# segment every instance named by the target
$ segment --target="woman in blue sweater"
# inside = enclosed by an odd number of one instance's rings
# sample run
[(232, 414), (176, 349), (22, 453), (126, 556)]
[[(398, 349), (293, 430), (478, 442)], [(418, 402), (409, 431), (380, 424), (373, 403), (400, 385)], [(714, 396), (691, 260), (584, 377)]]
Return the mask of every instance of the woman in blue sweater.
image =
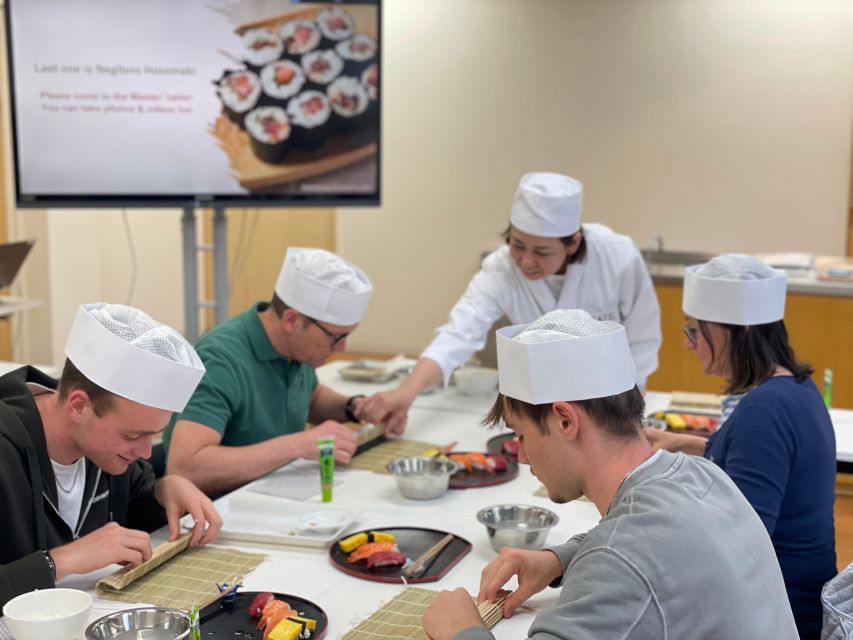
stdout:
[(709, 439), (648, 429), (646, 433), (656, 447), (706, 456), (726, 471), (756, 510), (773, 541), (801, 639), (820, 638), (822, 623), (820, 592), (823, 584), (836, 574), (833, 510), (836, 465), (834, 430), (820, 393), (810, 376), (813, 369), (796, 359), (784, 326), (785, 274), (747, 255), (727, 254), (686, 270), (683, 305), (685, 316), (685, 347), (696, 352), (706, 374), (726, 377), (722, 424)]

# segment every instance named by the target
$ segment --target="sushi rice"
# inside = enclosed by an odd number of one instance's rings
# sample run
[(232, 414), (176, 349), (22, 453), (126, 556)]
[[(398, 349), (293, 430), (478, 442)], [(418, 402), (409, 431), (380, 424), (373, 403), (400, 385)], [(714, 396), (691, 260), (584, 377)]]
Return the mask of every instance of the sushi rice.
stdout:
[(297, 94), (301, 89), (305, 81), (305, 76), (299, 65), (287, 60), (281, 60), (265, 66), (261, 71), (260, 77), (264, 92), (271, 97), (279, 99), (286, 100)]
[(296, 56), (305, 54), (316, 49), (320, 42), (322, 37), (318, 27), (313, 21), (297, 19), (284, 23), (279, 29), (279, 33), (285, 50), (287, 54)]
[(340, 75), (344, 65), (340, 57), (332, 50), (317, 50), (304, 55), (301, 62), (303, 70), (309, 81), (318, 86), (324, 86), (329, 84), (333, 80)]
[(323, 37), (333, 42), (339, 42), (353, 36), (355, 26), (353, 18), (345, 9), (334, 7), (322, 11), (317, 15), (316, 20)]
[(245, 51), (245, 60), (251, 65), (257, 67), (261, 67), (281, 57), (283, 46), (281, 39), (274, 31), (266, 28), (257, 28), (248, 30), (243, 35), (243, 43)]

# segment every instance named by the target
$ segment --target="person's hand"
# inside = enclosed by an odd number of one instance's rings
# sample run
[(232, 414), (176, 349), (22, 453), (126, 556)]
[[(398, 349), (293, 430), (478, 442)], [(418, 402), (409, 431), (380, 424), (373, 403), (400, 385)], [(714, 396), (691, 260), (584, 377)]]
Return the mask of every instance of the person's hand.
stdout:
[(376, 393), (361, 400), (360, 405), (357, 401), (354, 410), (356, 416), (371, 423), (384, 425), (386, 435), (402, 435), (406, 429), (408, 411), (413, 401), (411, 397), (399, 388), (391, 391)]
[(57, 580), (72, 574), (82, 574), (98, 570), (113, 564), (136, 566), (151, 558), (152, 552), (149, 535), (145, 532), (122, 527), (113, 521), (69, 544), (51, 549), (50, 553), (55, 563)]
[(460, 631), (472, 627), (485, 627), (478, 610), (474, 604), (471, 596), (464, 588), (458, 588), (452, 591), (442, 590), (423, 614), (423, 627), (429, 637), (433, 640), (452, 640)]
[(683, 452), (692, 455), (703, 455), (707, 440), (699, 436), (685, 434), (681, 434), (649, 427), (644, 427), (644, 433), (647, 439), (654, 449), (663, 449), (672, 452)]
[(348, 464), (352, 459), (357, 447), (356, 436), (352, 429), (332, 420), (327, 420), (317, 426), (293, 436), (300, 439), (299, 449), (299, 458), (314, 460), (319, 459), (319, 448), (317, 442), (321, 437), (334, 436), (334, 457), (337, 462)]
[(674, 444), (672, 432), (652, 427), (644, 427), (643, 431), (646, 438), (655, 450), (661, 449), (668, 450)]
[(533, 551), (510, 548), (503, 548), (496, 559), (484, 568), (481, 574), (480, 590), (477, 599), (478, 603), (495, 601), (501, 588), (514, 576), (518, 576), (518, 587), (504, 602), (504, 617), (510, 618), (517, 608), (533, 595), (546, 587), (557, 578), (563, 575), (564, 569), (560, 560), (552, 551)]
[(179, 475), (166, 475), (158, 481), (155, 487), (155, 497), (165, 510), (167, 516), (170, 535), (168, 540), (173, 541), (180, 535), (180, 519), (185, 513), (189, 513), (194, 522), (190, 546), (204, 545), (215, 539), (223, 523), (222, 518), (209, 498), (189, 480)]

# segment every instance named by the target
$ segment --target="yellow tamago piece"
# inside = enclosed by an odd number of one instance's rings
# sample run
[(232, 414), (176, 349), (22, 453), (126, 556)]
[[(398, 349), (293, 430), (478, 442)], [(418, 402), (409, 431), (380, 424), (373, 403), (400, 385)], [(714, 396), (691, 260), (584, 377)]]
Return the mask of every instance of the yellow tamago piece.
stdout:
[(316, 627), (316, 620), (302, 617), (300, 616), (289, 616), (288, 620), (294, 621), (301, 625), (305, 625), (303, 627), (311, 631), (314, 631)]
[(422, 455), (423, 457), (434, 458), (446, 459), (448, 457), (439, 449), (434, 447), (426, 450)]
[(270, 633), (267, 640), (298, 640), (303, 628), (301, 624), (290, 619), (284, 619), (279, 622)]
[(686, 429), (686, 422), (681, 415), (672, 413), (668, 413), (666, 416), (666, 420), (669, 427), (674, 430), (682, 430)]
[(372, 531), (368, 533), (363, 532), (355, 534), (339, 541), (339, 547), (343, 553), (350, 553), (362, 545), (369, 542), (396, 542), (395, 535), (379, 531)]

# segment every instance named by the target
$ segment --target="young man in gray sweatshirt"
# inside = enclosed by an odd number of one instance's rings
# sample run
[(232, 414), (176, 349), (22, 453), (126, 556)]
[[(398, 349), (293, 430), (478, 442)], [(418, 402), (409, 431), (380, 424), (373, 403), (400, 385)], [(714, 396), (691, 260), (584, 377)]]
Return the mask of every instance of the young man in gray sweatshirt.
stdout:
[[(531, 639), (675, 639), (762, 638), (777, 640), (798, 638), (774, 549), (758, 516), (726, 474), (705, 459), (653, 450), (640, 429), (645, 404), (635, 384), (635, 374), (623, 328), (615, 323), (595, 321), (584, 311), (559, 309), (526, 326), (509, 327), (498, 332), (498, 357), (501, 393), (486, 421), (493, 424), (502, 419), (521, 439), (519, 457), (544, 484), (553, 502), (564, 503), (586, 495), (604, 516), (597, 527), (559, 546), (541, 551), (505, 549), (483, 571), (477, 601), (494, 600), (498, 591), (515, 575), (519, 586), (504, 602), (504, 616), (509, 618), (526, 599), (547, 587), (563, 587), (557, 605), (536, 615), (528, 634)], [(433, 640), (492, 640), (466, 590), (442, 591), (423, 617), (424, 628)]]

